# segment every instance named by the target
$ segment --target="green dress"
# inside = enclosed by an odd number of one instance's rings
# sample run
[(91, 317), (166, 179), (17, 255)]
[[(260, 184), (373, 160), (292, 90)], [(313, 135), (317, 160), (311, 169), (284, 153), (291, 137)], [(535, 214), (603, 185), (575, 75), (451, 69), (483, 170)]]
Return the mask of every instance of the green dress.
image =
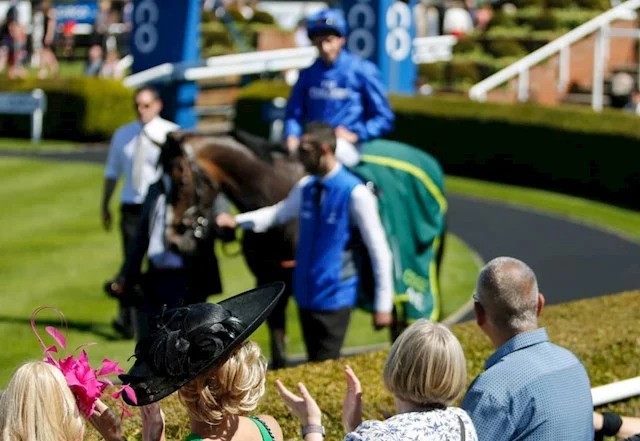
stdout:
[[(263, 441), (275, 441), (274, 437), (267, 425), (260, 419), (256, 417), (247, 417), (257, 425), (261, 434)], [(197, 434), (191, 433), (186, 437), (186, 441), (203, 441), (201, 437)]]

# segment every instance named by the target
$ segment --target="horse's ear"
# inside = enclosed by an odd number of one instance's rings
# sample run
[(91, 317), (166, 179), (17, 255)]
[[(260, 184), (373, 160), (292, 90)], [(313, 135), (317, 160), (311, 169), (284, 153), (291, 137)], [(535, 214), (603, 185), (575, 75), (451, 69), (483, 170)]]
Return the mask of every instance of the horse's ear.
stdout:
[(181, 144), (190, 134), (191, 133), (185, 130), (174, 130), (176, 131), (172, 131), (167, 134), (167, 142), (172, 142), (176, 144)]

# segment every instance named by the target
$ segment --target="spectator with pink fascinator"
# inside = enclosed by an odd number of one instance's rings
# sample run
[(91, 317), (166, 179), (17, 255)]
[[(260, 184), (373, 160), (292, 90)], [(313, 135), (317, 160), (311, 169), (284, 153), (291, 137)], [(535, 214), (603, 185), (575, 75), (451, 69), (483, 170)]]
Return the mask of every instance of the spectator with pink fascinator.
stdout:
[[(124, 441), (119, 417), (100, 398), (108, 386), (114, 385), (106, 376), (123, 372), (115, 362), (105, 359), (99, 369), (92, 369), (89, 363), (87, 353), (83, 350), (77, 358), (72, 355), (56, 360), (52, 355), (58, 352), (58, 345), (46, 346), (38, 334), (35, 323), (35, 317), (43, 308), (38, 308), (31, 317), (32, 328), (45, 353), (44, 361), (27, 361), (19, 367), (11, 378), (7, 387), (0, 397), (0, 439), (7, 441), (81, 441), (84, 434), (84, 420), (87, 419), (107, 441)], [(164, 441), (164, 421), (159, 406), (144, 406), (141, 411), (143, 427), (143, 441)], [(46, 331), (62, 349), (66, 349), (66, 339), (55, 327), (47, 326)], [(121, 386), (112, 396), (118, 397), (125, 393), (129, 399), (135, 400), (135, 393), (127, 386)], [(122, 409), (124, 413), (129, 414), (123, 404)], [(53, 308), (61, 316), (59, 311)]]

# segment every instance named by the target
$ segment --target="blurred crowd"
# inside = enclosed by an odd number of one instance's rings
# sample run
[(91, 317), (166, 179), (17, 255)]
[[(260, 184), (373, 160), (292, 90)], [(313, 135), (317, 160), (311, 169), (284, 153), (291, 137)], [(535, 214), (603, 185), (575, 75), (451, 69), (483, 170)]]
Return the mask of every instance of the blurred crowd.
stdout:
[(414, 8), (414, 18), (416, 25), (416, 37), (423, 37), (443, 35), (452, 35), (460, 37), (470, 33), (475, 30), (484, 30), (493, 15), (493, 5), (489, 2), (481, 2), (477, 0), (447, 0), (443, 1), (437, 0), (420, 0)]
[(9, 78), (22, 78), (28, 75), (29, 68), (35, 69), (39, 78), (56, 77), (59, 72), (58, 56), (67, 60), (84, 59), (85, 64), (84, 71), (85, 75), (113, 78), (122, 78), (128, 63), (126, 57), (129, 51), (129, 40), (132, 23), (133, 0), (98, 0), (93, 23), (85, 23), (58, 16), (56, 6), (51, 0), (42, 0), (33, 3), (16, 0), (9, 0), (5, 13), (0, 19), (0, 73), (5, 71)]

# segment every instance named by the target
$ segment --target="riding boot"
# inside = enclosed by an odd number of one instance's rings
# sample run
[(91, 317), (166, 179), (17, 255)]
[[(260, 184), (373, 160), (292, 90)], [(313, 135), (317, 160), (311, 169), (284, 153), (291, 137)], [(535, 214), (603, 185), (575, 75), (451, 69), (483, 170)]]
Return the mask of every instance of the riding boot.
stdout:
[(274, 329), (270, 334), (270, 341), (271, 357), (272, 359), (270, 365), (270, 369), (278, 369), (287, 367), (286, 348), (286, 335), (284, 329)]

